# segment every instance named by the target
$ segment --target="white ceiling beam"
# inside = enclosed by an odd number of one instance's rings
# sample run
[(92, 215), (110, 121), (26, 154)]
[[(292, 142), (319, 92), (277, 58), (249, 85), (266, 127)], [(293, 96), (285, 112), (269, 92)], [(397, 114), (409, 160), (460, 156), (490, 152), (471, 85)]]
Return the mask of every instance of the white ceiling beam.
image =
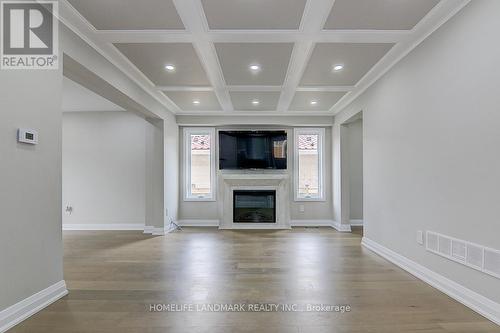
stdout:
[(165, 92), (181, 91), (190, 92), (199, 92), (214, 91), (213, 87), (190, 86), (189, 86), (156, 86), (157, 90)]
[[(397, 43), (407, 39), (411, 32), (406, 30), (402, 31), (398, 30), (391, 31), (379, 30), (340, 30), (334, 31), (322, 30), (319, 34), (315, 34), (313, 40), (317, 43), (389, 43)], [(309, 36), (303, 35), (306, 39)]]
[(295, 116), (332, 116), (333, 118), (331, 111), (328, 110), (324, 111), (290, 111), (285, 113), (276, 111), (275, 110), (267, 111), (262, 110), (256, 111), (244, 111), (236, 110), (228, 114), (227, 112), (219, 111), (206, 111), (199, 110), (195, 111), (183, 111), (176, 115), (203, 116), (254, 116), (258, 117), (263, 116), (282, 116), (286, 115)]
[[(285, 31), (267, 30), (211, 30), (206, 33), (206, 38), (213, 43), (248, 42), (256, 43), (267, 42), (292, 42), (307, 41), (329, 43), (396, 43), (405, 40), (410, 35), (411, 31), (355, 30), (340, 30), (332, 31), (324, 30), (320, 32), (307, 33), (307, 32), (289, 30)], [(193, 35), (187, 31), (157, 30), (125, 30), (121, 31), (113, 30), (95, 31), (101, 41), (112, 43), (194, 43)]]
[(193, 38), (192, 34), (186, 31), (160, 30), (96, 30), (96, 36), (102, 41), (110, 43), (183, 43), (187, 42), (189, 43), (193, 42)]
[[(277, 110), (282, 112), (288, 110), (309, 60), (315, 45), (313, 41), (307, 40), (302, 40), (295, 43), (281, 95), (278, 104)], [(333, 6), (335, 0), (307, 0), (306, 7), (302, 19), (300, 31), (306, 34), (317, 34), (322, 30)]]
[(206, 33), (208, 27), (200, 0), (173, 0), (178, 13), (187, 29), (191, 32), (193, 40), (193, 45), (197, 53), (211, 83), (221, 106), (224, 111), (233, 111), (232, 103), (228, 92), (226, 88), (224, 78), (214, 45), (207, 37)]
[(346, 92), (351, 91), (355, 89), (355, 86), (305, 86), (301, 87), (297, 87), (296, 91), (307, 92)]
[(228, 91), (241, 92), (281, 92), (282, 88), (282, 86), (263, 86), (253, 85), (249, 86), (239, 85), (235, 85), (231, 86), (227, 86)]

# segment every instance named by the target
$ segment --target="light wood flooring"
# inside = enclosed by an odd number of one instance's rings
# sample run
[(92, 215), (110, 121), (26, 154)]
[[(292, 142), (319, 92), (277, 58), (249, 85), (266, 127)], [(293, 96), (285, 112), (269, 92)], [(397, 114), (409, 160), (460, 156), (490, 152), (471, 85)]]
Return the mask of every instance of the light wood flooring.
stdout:
[[(410, 332), (427, 333), (463, 333), (500, 332), (500, 328), (469, 309), (371, 252), (361, 246), (361, 232), (339, 233), (329, 228), (295, 228), (291, 231), (220, 231), (214, 228), (186, 228), (181, 232), (172, 233), (164, 237), (150, 237), (137, 232), (64, 232), (64, 276), (70, 291), (68, 295), (14, 328), (10, 332), (91, 333), (174, 332), (222, 333), (233, 332), (319, 332), (396, 333)], [(322, 312), (150, 312), (149, 305), (154, 303), (165, 304), (263, 303), (308, 304), (348, 304), (353, 309), (348, 313)]]

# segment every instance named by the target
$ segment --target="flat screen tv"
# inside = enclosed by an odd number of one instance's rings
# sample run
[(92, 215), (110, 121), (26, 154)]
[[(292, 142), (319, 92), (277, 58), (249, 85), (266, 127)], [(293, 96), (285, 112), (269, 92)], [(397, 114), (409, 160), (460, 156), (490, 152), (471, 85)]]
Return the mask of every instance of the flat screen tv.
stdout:
[(219, 131), (219, 169), (287, 169), (287, 135), (286, 131)]

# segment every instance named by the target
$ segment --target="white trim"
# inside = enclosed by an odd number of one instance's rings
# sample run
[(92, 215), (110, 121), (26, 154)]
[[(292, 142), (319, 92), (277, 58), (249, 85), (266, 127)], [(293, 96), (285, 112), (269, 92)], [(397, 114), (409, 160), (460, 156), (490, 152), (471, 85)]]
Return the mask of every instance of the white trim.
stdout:
[(147, 233), (153, 236), (164, 236), (173, 230), (168, 229), (168, 227), (159, 228), (155, 227), (148, 227), (148, 231), (145, 230), (144, 233)]
[(1, 311), (0, 312), (0, 332), (5, 332), (26, 319), (68, 294), (65, 281), (62, 280), (35, 294)]
[(324, 220), (320, 219), (314, 220), (308, 220), (302, 219), (300, 220), (290, 220), (290, 223), (292, 227), (333, 227), (334, 221), (332, 220)]
[[(281, 85), (277, 86), (265, 86), (245, 85), (228, 85), (227, 87), (228, 91), (237, 92), (253, 92), (257, 91), (262, 92), (280, 92), (282, 91), (282, 87)], [(260, 114), (260, 109), (259, 112)]]
[[(184, 154), (183, 158), (184, 168), (184, 172), (183, 201), (216, 201), (216, 158), (215, 154), (216, 148), (216, 143), (215, 128), (211, 127), (187, 127), (183, 129), (183, 138)], [(191, 194), (190, 178), (191, 172), (191, 143), (190, 136), (193, 135), (210, 135), (210, 165), (211, 169), (210, 176), (210, 180), (211, 192), (209, 196), (201, 197), (196, 197)]]
[(124, 231), (133, 230), (139, 230), (143, 231), (145, 227), (143, 222), (138, 224), (63, 224), (62, 229), (66, 231), (75, 230), (73, 231), (93, 230), (97, 231), (102, 230), (102, 231), (107, 230), (120, 230)]
[(182, 220), (178, 220), (176, 223), (180, 226), (187, 227), (219, 227), (220, 221), (216, 219), (212, 220), (206, 219), (186, 219)]
[(500, 326), (500, 304), (493, 301), (443, 276), (405, 257), (363, 236), (362, 243), (363, 246), (372, 251), (435, 288), (468, 307)]
[(152, 234), (154, 229), (154, 227), (152, 226), (144, 226), (143, 233), (146, 234)]
[(300, 86), (295, 90), (298, 92), (348, 92), (353, 90), (357, 87), (353, 86)]
[[(293, 157), (294, 164), (293, 175), (294, 173), (293, 182), (294, 201), (297, 202), (320, 201), (325, 201), (325, 195), (324, 172), (326, 169), (324, 154), (325, 156), (325, 128), (294, 128)], [(298, 144), (298, 136), (306, 134), (318, 135), (318, 139), (317, 146), (319, 162), (318, 178), (319, 194), (317, 197), (299, 197), (298, 191), (299, 175), (299, 161), (298, 157), (299, 153)]]
[(191, 92), (209, 92), (214, 90), (213, 87), (207, 86), (156, 86), (156, 89), (163, 92), (176, 92), (180, 91)]
[(363, 219), (351, 219), (350, 221), (350, 225), (353, 226), (363, 226), (364, 222), (363, 224)]
[(342, 224), (338, 222), (334, 221), (332, 225), (333, 228), (340, 232), (351, 232), (351, 225), (346, 224)]
[[(208, 41), (215, 43), (239, 43), (244, 42), (253, 43), (286, 42), (290, 43), (311, 41), (317, 43), (397, 43), (405, 41), (411, 36), (412, 30), (321, 30), (317, 34), (296, 30), (265, 29), (253, 30), (241, 29), (237, 30), (225, 29), (223, 30), (214, 29), (206, 31), (206, 37)], [(193, 36), (189, 31), (183, 30), (96, 30), (94, 32), (95, 36), (104, 42), (111, 43), (191, 43), (195, 40)], [(324, 11), (329, 14), (330, 10)]]

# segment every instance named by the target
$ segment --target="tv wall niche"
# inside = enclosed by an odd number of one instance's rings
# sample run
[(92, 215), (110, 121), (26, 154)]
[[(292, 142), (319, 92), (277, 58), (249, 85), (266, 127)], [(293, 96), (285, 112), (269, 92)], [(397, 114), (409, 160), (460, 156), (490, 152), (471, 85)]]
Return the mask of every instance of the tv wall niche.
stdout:
[(232, 170), (245, 169), (275, 169), (279, 170), (287, 168), (287, 132), (282, 130), (280, 131), (219, 131), (219, 169), (223, 170), (226, 169)]

